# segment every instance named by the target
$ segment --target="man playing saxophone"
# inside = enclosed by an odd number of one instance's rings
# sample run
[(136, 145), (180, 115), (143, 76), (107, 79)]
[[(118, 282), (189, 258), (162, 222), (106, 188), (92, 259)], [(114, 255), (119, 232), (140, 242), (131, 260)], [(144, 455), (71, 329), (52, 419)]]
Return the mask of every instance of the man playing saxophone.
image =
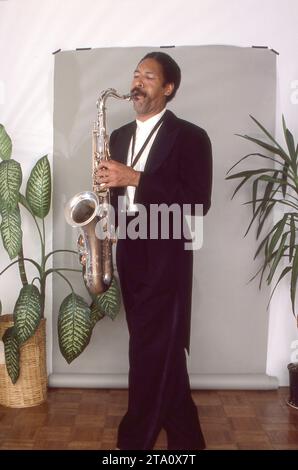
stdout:
[[(186, 360), (185, 349), (189, 352), (193, 257), (191, 250), (185, 250), (183, 235), (180, 239), (173, 236), (173, 226), (170, 222), (169, 238), (165, 239), (159, 233), (157, 237), (124, 238), (118, 239), (116, 259), (130, 336), (129, 345), (129, 396), (128, 409), (119, 426), (117, 447), (121, 449), (152, 449), (162, 427), (167, 431), (168, 449), (204, 449), (205, 443), (199, 421), (196, 407), (191, 396)], [(212, 177), (212, 161), (210, 140), (203, 129), (179, 118), (166, 108), (168, 102), (173, 99), (179, 87), (181, 76), (179, 66), (168, 54), (153, 51), (140, 60), (134, 72), (131, 88), (136, 120), (114, 131), (110, 139), (111, 160), (100, 163), (97, 174), (98, 181), (107, 188), (112, 188), (111, 202), (117, 211), (119, 196), (125, 197), (128, 223), (138, 215), (138, 204), (148, 209), (147, 222), (151, 219), (149, 208), (153, 205), (182, 206), (187, 204), (193, 215), (195, 205), (202, 204), (204, 216), (210, 208)]]

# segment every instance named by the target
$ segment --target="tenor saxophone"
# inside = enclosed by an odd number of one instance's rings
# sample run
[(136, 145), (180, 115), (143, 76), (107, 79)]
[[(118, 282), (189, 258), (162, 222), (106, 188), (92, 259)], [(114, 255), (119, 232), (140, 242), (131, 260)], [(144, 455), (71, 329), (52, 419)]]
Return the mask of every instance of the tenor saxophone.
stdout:
[[(99, 163), (110, 160), (109, 138), (106, 126), (106, 102), (109, 97), (127, 101), (131, 100), (132, 94), (120, 95), (114, 88), (110, 88), (101, 92), (96, 104), (97, 106), (97, 117), (92, 130), (92, 191), (88, 191), (80, 192), (70, 199), (65, 208), (65, 216), (68, 223), (73, 227), (79, 228), (80, 232), (77, 243), (77, 247), (80, 261), (83, 267), (83, 276), (85, 284), (89, 292), (92, 296), (100, 294), (107, 290), (111, 283), (113, 278), (113, 266), (112, 253), (113, 229), (110, 218), (110, 190), (98, 182), (96, 176)], [(98, 225), (101, 229), (101, 236), (98, 238)]]

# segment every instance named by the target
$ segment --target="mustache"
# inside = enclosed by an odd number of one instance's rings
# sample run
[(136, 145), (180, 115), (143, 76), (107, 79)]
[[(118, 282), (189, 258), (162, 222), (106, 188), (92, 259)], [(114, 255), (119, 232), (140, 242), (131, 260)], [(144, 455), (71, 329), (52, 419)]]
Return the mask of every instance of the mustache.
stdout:
[(141, 89), (137, 87), (134, 87), (131, 91), (131, 93), (132, 97), (137, 96), (141, 96), (146, 97), (146, 93)]

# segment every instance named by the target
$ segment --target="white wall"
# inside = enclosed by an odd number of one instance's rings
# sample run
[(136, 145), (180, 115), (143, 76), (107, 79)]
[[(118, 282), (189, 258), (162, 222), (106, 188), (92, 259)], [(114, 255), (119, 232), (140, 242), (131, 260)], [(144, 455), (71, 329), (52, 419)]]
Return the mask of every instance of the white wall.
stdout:
[[(172, 0), (141, 3), (135, 0), (120, 1), (102, 0), (1, 0), (0, 5), (0, 122), (4, 123), (14, 142), (14, 155), (21, 162), (26, 174), (36, 159), (47, 152), (52, 161), (53, 64), (52, 52), (60, 48), (64, 50), (81, 47), (173, 45), (226, 44), (242, 46), (265, 45), (280, 52), (278, 60), (278, 106), (277, 115), (284, 113), (290, 128), (298, 135), (297, 105), (291, 102), (292, 84), (298, 77), (297, 47), (298, 37), (296, 22), (298, 15), (298, 4), (296, 0), (224, 0)], [(285, 384), (287, 379), (285, 367), (290, 359), (290, 344), (297, 336), (294, 321), (291, 316), (287, 286), (279, 290), (271, 306), (270, 331), (268, 349), (268, 373), (279, 377), (281, 384)], [(15, 273), (12, 269), (0, 284), (0, 298), (6, 312), (12, 311), (15, 299)], [(36, 239), (27, 236), (25, 245), (26, 253), (36, 255)], [(8, 261), (7, 255), (0, 251), (1, 267)], [(48, 224), (48, 238), (51, 243), (51, 228)], [(48, 301), (47, 309), (50, 320), (51, 305)], [(48, 341), (51, 337), (49, 330)]]

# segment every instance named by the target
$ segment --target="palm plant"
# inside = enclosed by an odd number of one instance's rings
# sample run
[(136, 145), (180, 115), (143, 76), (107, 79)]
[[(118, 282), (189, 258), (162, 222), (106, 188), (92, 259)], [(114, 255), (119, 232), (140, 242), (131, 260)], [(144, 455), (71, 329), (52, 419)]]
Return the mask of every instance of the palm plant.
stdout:
[[(44, 314), (46, 289), (46, 282), (49, 275), (54, 273), (62, 278), (68, 285), (71, 292), (62, 302), (59, 312), (58, 329), (60, 350), (69, 364), (85, 349), (89, 342), (93, 328), (97, 322), (105, 316), (110, 316), (113, 320), (119, 311), (120, 303), (119, 289), (115, 279), (109, 289), (103, 294), (92, 299), (90, 307), (83, 298), (75, 293), (72, 285), (65, 275), (67, 271), (83, 272), (81, 269), (73, 269), (65, 267), (53, 268), (47, 268), (50, 257), (60, 252), (68, 252), (72, 255), (78, 252), (64, 249), (46, 252), (46, 233), (45, 220), (50, 210), (51, 200), (51, 171), (47, 155), (40, 158), (33, 168), (27, 182), (25, 195), (21, 193), (22, 173), (20, 164), (12, 158), (12, 142), (3, 125), (0, 124), (0, 156), (2, 160), (0, 164), (0, 206), (1, 222), (0, 229), (3, 245), (12, 262), (0, 272), (0, 277), (13, 265), (18, 264), (19, 273), (22, 286), (15, 305), (13, 315), (14, 325), (6, 330), (3, 339), (5, 350), (6, 367), (13, 383), (17, 381), (19, 374), (19, 361), (20, 347), (35, 333)], [(24, 209), (30, 216), (39, 236), (40, 244), (40, 257), (38, 261), (24, 256), (21, 212), (20, 208)], [(26, 270), (27, 263), (32, 264), (36, 270), (36, 276), (29, 281)]]
[[(298, 147), (291, 132), (287, 127), (283, 116), (282, 121), (286, 148), (279, 144), (276, 140), (254, 117), (250, 116), (267, 139), (261, 140), (245, 135), (239, 136), (255, 144), (262, 149), (257, 152), (248, 154), (242, 158), (229, 170), (228, 174), (241, 162), (247, 159), (260, 159), (265, 163), (271, 162), (271, 167), (262, 164), (259, 168), (248, 169), (226, 176), (228, 180), (241, 179), (231, 198), (246, 184), (250, 185), (252, 197), (246, 204), (250, 204), (252, 208), (252, 216), (245, 234), (246, 235), (254, 224), (257, 228), (256, 237), (260, 242), (255, 253), (254, 260), (261, 252), (263, 255), (263, 263), (251, 280), (260, 275), (260, 289), (266, 272), (267, 272), (266, 282), (270, 285), (275, 276), (278, 267), (282, 268), (272, 291), (271, 299), (279, 282), (289, 273), (290, 279), (290, 293), (293, 313), (295, 317), (295, 303), (298, 274), (298, 245), (296, 239), (296, 235), (298, 220), (298, 174), (297, 170), (298, 160)], [(272, 228), (268, 229), (267, 224), (274, 208), (283, 209), (275, 212), (281, 215)], [(269, 155), (261, 152), (268, 151)]]

